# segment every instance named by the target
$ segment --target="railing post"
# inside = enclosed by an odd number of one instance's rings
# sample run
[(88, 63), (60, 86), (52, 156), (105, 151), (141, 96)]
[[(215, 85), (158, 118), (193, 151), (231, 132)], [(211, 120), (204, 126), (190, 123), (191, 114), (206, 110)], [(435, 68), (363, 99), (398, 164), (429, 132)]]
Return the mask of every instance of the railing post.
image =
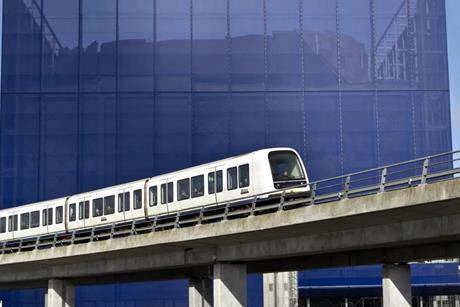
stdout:
[(283, 190), (282, 194), (281, 195), (280, 201), (278, 207), (278, 211), (282, 210), (284, 203), (286, 190)]
[(385, 169), (382, 169), (381, 175), (380, 188), (380, 192), (385, 192), (385, 188), (387, 173), (387, 168), (383, 168)]
[(254, 197), (251, 205), (251, 211), (250, 215), (253, 216), (255, 214), (255, 210), (256, 206), (257, 197)]
[(316, 194), (317, 185), (316, 183), (312, 183), (314, 184), (310, 185), (310, 189), (311, 201), (312, 206), (315, 202)]
[(427, 179), (428, 174), (429, 162), (429, 158), (427, 158), (424, 160), (422, 172), (421, 184), (425, 184)]
[(347, 198), (348, 198), (349, 194), (350, 187), (350, 183), (351, 179), (350, 176), (348, 176), (345, 178), (344, 191), (344, 197)]

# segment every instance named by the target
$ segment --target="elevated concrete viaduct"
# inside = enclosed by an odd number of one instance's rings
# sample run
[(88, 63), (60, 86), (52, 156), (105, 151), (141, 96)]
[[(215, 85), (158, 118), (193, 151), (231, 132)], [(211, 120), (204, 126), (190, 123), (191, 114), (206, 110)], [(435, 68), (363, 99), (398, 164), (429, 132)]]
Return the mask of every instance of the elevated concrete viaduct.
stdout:
[(386, 306), (410, 306), (410, 284), (407, 262), (432, 259), (455, 257), (460, 256), (460, 178), (450, 180), (398, 190), (262, 215), (195, 226), (96, 242), (0, 255), (0, 287), (49, 285), (48, 306), (73, 306), (72, 288), (78, 285), (102, 283), (125, 282), (157, 279), (190, 278), (190, 306), (246, 306), (246, 274), (250, 272), (272, 272), (384, 263), (384, 294)]

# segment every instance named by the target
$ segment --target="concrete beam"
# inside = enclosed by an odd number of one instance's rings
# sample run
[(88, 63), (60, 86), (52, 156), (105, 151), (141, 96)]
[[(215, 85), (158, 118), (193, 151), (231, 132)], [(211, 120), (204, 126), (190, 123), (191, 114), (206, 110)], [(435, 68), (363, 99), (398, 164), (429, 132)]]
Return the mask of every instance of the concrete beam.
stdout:
[(287, 272), (267, 273), (263, 274), (263, 295), (264, 307), (296, 307), (298, 302), (298, 280), (297, 271)]
[(245, 264), (232, 264), (218, 263), (213, 265), (213, 273), (214, 307), (243, 307), (247, 306), (247, 272)]
[(410, 266), (407, 264), (385, 264), (383, 267), (383, 307), (412, 307), (411, 276)]
[(64, 280), (56, 279), (51, 279), (48, 283), (48, 287), (45, 299), (45, 303), (46, 307), (75, 307), (75, 287), (69, 282)]
[(208, 278), (190, 278), (189, 281), (189, 307), (211, 307), (213, 303), (213, 281)]

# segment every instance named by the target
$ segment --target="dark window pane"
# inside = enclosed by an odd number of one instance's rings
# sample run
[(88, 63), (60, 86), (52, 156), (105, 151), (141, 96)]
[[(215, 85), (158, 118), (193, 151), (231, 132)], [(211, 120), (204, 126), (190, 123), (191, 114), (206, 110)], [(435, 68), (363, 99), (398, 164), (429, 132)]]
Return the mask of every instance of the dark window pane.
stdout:
[(42, 212), (42, 226), (47, 226), (48, 222), (47, 224), (48, 220), (47, 213), (47, 209), (43, 209)]
[(104, 197), (104, 215), (109, 215), (114, 213), (115, 211), (115, 196), (111, 195), (113, 196)]
[(169, 0), (167, 1), (157, 1), (156, 4), (156, 52), (155, 64), (156, 76), (156, 89), (166, 91), (189, 91), (191, 88), (191, 42), (190, 0)]
[(149, 205), (150, 207), (158, 205), (157, 204), (157, 186), (154, 186), (149, 188)]
[(236, 167), (232, 167), (227, 170), (227, 190), (233, 190), (237, 188), (238, 187), (237, 178), (237, 169)]
[(84, 202), (79, 202), (79, 220), (83, 220), (84, 218)]
[(35, 211), (31, 212), (31, 228), (36, 228), (40, 226), (40, 211), (36, 210), (38, 211)]
[(154, 1), (150, 0), (119, 0), (119, 20), (118, 65), (119, 91), (152, 91), (154, 84), (153, 76), (154, 66)]
[(196, 176), (191, 178), (191, 180), (192, 198), (199, 197), (204, 195), (204, 176), (202, 175), (198, 176)]
[(103, 200), (102, 198), (98, 198), (93, 200), (93, 217), (98, 217), (103, 215)]
[(75, 91), (77, 89), (78, 77), (78, 58), (79, 2), (78, 0), (43, 0), (43, 84), (44, 91), (63, 92)]
[(174, 183), (170, 182), (168, 184), (168, 203), (172, 203), (174, 200), (174, 191), (173, 184)]
[(220, 170), (216, 172), (216, 192), (218, 193), (223, 191), (223, 172)]
[(179, 180), (177, 182), (177, 200), (179, 201), (187, 199), (191, 198), (190, 197), (190, 181), (187, 177), (187, 179)]
[(161, 204), (165, 204), (166, 202), (166, 197), (167, 193), (166, 189), (166, 184), (162, 184), (161, 187)]
[(10, 232), (17, 231), (18, 227), (18, 215), (8, 216), (8, 231)]
[(63, 207), (61, 206), (57, 207), (56, 208), (56, 224), (61, 224), (63, 221)]
[(215, 172), (212, 172), (208, 174), (208, 194), (214, 194), (215, 192), (215, 184), (216, 186), (215, 179)]
[(48, 219), (48, 223), (47, 224), (49, 225), (53, 225), (53, 208), (48, 208), (48, 212), (47, 215)]
[(85, 212), (85, 219), (88, 219), (90, 216), (90, 205), (89, 201), (85, 201), (84, 204), (85, 210), (84, 208)]
[(119, 193), (117, 199), (118, 208), (118, 212), (123, 212), (124, 210), (124, 195), (123, 193)]
[(239, 176), (239, 188), (248, 187), (250, 183), (249, 168), (249, 164), (247, 164), (239, 166), (238, 170)]
[(24, 213), (20, 215), (20, 229), (23, 230), (29, 229), (30, 225), (30, 213)]
[(142, 190), (135, 190), (133, 193), (133, 207), (134, 209), (138, 209), (142, 208)]
[(125, 211), (129, 211), (130, 209), (130, 192), (125, 192), (124, 195), (125, 196), (124, 203), (124, 209)]
[(115, 91), (116, 57), (116, 0), (82, 0), (82, 49), (80, 66), (81, 80), (80, 84), (83, 91)]
[(71, 222), (76, 220), (76, 204), (74, 203), (69, 205), (69, 221), (71, 221)]
[(0, 233), (5, 233), (6, 231), (6, 217), (2, 217), (1, 219), (0, 217)]

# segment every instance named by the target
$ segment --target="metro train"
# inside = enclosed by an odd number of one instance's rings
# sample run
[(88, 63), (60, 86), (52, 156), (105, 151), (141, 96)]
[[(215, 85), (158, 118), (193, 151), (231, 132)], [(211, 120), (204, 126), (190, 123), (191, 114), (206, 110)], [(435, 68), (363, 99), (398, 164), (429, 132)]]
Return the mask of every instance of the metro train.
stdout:
[(271, 148), (256, 151), (162, 175), (97, 190), (41, 202), (0, 210), (0, 242), (12, 241), (58, 233), (77, 231), (109, 224), (114, 224), (144, 219), (150, 219), (154, 216), (221, 204), (239, 200), (266, 199), (280, 196), (282, 190), (288, 195), (296, 195), (309, 192), (308, 179), (304, 165), (297, 152), (290, 148)]

